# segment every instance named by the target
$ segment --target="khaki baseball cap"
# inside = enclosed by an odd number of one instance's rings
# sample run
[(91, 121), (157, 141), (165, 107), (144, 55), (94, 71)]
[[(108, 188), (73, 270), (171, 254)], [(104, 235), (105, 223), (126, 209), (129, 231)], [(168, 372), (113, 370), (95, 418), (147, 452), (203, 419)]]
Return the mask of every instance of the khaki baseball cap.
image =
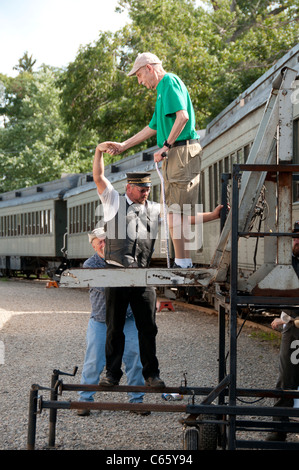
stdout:
[(134, 74), (142, 67), (148, 64), (161, 64), (162, 62), (156, 55), (148, 52), (143, 53), (139, 54), (138, 55), (135, 61), (132, 69), (128, 74), (128, 76), (136, 75)]

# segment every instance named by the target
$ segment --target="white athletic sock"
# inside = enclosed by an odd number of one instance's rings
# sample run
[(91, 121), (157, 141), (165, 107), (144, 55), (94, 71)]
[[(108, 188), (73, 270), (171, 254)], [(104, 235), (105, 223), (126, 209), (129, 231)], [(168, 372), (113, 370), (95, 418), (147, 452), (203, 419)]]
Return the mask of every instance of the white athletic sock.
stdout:
[(182, 268), (188, 268), (193, 266), (192, 260), (191, 258), (181, 259), (175, 258), (175, 264), (181, 267)]

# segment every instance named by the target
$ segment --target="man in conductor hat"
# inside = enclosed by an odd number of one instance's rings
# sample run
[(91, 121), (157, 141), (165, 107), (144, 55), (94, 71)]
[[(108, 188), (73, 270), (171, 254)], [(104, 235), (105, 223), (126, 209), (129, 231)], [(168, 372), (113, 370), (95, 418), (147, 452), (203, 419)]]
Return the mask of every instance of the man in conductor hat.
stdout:
[[(103, 152), (107, 152), (107, 144), (99, 144), (96, 149), (93, 165), (93, 177), (103, 206), (106, 235), (105, 258), (107, 264), (116, 269), (120, 267), (147, 267), (151, 259), (158, 228), (160, 205), (147, 200), (151, 185), (149, 173), (127, 173), (126, 195), (120, 195), (113, 187), (104, 174)], [(107, 386), (117, 385), (122, 375), (121, 367), (125, 340), (123, 331), (127, 308), (130, 303), (138, 331), (141, 363), (143, 367), (142, 372), (147, 386), (165, 387), (164, 381), (159, 378), (159, 366), (156, 354), (156, 340), (157, 328), (155, 320), (156, 302), (156, 295), (154, 287), (129, 287), (112, 287), (106, 288), (106, 322), (107, 326), (106, 347), (106, 377), (101, 379), (100, 385)]]
[(136, 76), (139, 84), (143, 85), (150, 90), (157, 89), (157, 99), (154, 113), (150, 122), (147, 126), (135, 135), (121, 143), (109, 142), (108, 154), (116, 155), (156, 135), (159, 149), (153, 154), (155, 162), (163, 161), (162, 167), (165, 191), (165, 200), (169, 210), (169, 228), (175, 252), (175, 266), (187, 268), (193, 265), (186, 245), (189, 237), (187, 220), (190, 215), (194, 215), (195, 206), (199, 201), (199, 180), (201, 147), (199, 141), (199, 137), (195, 129), (195, 115), (192, 103), (187, 89), (181, 79), (176, 75), (165, 71), (159, 58), (152, 53), (146, 52), (138, 55), (132, 69), (127, 75)]

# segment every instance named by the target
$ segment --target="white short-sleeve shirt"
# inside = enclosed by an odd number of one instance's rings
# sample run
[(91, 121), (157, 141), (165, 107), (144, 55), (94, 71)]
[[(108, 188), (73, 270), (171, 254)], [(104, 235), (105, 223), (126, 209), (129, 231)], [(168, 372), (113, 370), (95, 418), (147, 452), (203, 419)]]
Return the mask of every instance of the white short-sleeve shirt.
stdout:
[[(117, 214), (119, 207), (119, 194), (114, 188), (110, 182), (109, 182), (102, 194), (98, 194), (103, 205), (103, 209), (104, 221), (107, 222), (113, 218)], [(140, 212), (146, 210), (146, 205), (142, 204), (135, 204), (135, 208)], [(133, 204), (129, 197), (125, 194), (126, 199), (129, 205)]]

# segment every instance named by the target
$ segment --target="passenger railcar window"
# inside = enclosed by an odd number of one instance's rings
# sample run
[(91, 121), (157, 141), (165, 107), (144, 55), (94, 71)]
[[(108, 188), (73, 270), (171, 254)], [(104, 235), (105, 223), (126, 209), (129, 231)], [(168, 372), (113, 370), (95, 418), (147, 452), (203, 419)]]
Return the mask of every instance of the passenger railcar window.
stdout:
[(244, 149), (244, 163), (246, 163), (250, 152), (250, 144), (249, 144), (245, 146)]
[(32, 234), (35, 235), (36, 233), (36, 223), (35, 216), (35, 212), (33, 212), (32, 215)]
[(233, 168), (233, 165), (237, 163), (237, 155), (238, 154), (234, 153), (230, 156), (231, 162), (231, 168)]
[(82, 232), (83, 230), (83, 207), (81, 204), (79, 207), (79, 232)]
[(51, 210), (46, 211), (48, 212), (48, 231), (49, 229), (48, 233), (52, 233), (53, 231), (53, 227), (52, 212)]
[(21, 214), (21, 224), (20, 231), (21, 229), (20, 235), (24, 235), (24, 214)]
[[(293, 122), (293, 164), (299, 164), (299, 119), (298, 119)], [(294, 181), (293, 184), (293, 202), (299, 201), (299, 181)]]
[(36, 233), (39, 234), (40, 234), (40, 212), (37, 211), (36, 214)]
[(97, 202), (93, 201), (91, 203), (91, 230), (94, 230), (96, 224), (95, 221), (96, 216), (96, 212), (97, 206), (96, 208), (96, 203)]
[[(218, 177), (217, 164), (216, 162), (213, 166), (213, 170), (214, 194), (214, 205), (217, 205), (218, 201), (218, 186), (219, 182)], [(213, 205), (211, 209), (213, 210)]]
[(237, 152), (237, 161), (239, 164), (243, 164), (244, 162), (244, 158), (243, 149), (239, 149)]
[(93, 221), (94, 225), (93, 226), (93, 230), (97, 225), (98, 223), (101, 219), (103, 215), (103, 212), (102, 207), (100, 202), (96, 201), (93, 202), (94, 208), (94, 216)]
[(154, 185), (152, 189), (152, 200), (155, 202), (159, 203), (160, 201), (160, 185)]
[(91, 203), (87, 203), (87, 224), (86, 228), (88, 232), (89, 231), (91, 230)]
[(200, 181), (200, 189), (201, 199), (200, 201), (203, 205), (203, 211), (206, 211), (206, 206), (205, 189), (205, 172), (203, 171), (201, 172)]
[(209, 208), (206, 210), (210, 211), (209, 210), (211, 211), (214, 204), (213, 198), (214, 194), (213, 187), (212, 166), (210, 166), (209, 169)]
[(84, 233), (87, 229), (87, 219), (86, 204), (83, 204), (82, 209), (82, 229)]
[(25, 235), (28, 235), (28, 214), (26, 213), (25, 212), (24, 219)]
[(79, 231), (79, 208), (80, 207), (76, 206), (75, 211), (75, 223), (76, 221), (75, 232), (78, 233)]
[(222, 160), (218, 162), (218, 180), (219, 196), (218, 203), (221, 203), (222, 186), (222, 182), (223, 166), (223, 160)]
[(31, 235), (32, 233), (32, 214), (30, 213), (28, 213), (28, 234)]
[(68, 210), (68, 230), (69, 234), (72, 234), (73, 232), (73, 217), (72, 219), (73, 208), (70, 207)]
[(225, 173), (229, 173), (230, 171), (230, 163), (228, 155), (226, 158), (225, 156), (224, 163), (224, 171)]

